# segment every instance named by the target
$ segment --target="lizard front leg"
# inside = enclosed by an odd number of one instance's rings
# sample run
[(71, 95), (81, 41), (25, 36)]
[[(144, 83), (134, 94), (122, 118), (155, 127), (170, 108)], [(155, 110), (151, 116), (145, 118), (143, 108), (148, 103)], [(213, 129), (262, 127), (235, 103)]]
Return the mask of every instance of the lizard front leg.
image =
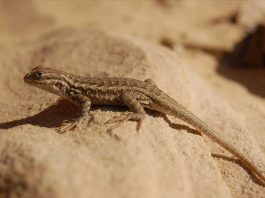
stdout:
[(140, 102), (140, 101), (144, 100), (148, 100), (148, 98), (144, 95), (140, 93), (134, 92), (126, 92), (122, 94), (121, 97), (123, 103), (128, 106), (128, 107), (132, 112), (125, 113), (119, 116), (114, 117), (107, 121), (106, 123), (112, 123), (119, 122), (115, 126), (110, 129), (111, 130), (118, 127), (119, 126), (125, 121), (130, 120), (137, 121), (137, 131), (139, 131), (141, 127), (143, 121), (145, 117), (145, 111), (143, 107)]
[(72, 93), (71, 94), (68, 99), (73, 103), (81, 108), (80, 111), (78, 118), (74, 119), (75, 120), (68, 121), (62, 124), (62, 126), (57, 130), (61, 133), (63, 133), (67, 131), (72, 130), (78, 126), (79, 125), (88, 125), (91, 121), (94, 118), (90, 115), (89, 114), (91, 105), (91, 101), (90, 98), (87, 97), (80, 94), (76, 94)]

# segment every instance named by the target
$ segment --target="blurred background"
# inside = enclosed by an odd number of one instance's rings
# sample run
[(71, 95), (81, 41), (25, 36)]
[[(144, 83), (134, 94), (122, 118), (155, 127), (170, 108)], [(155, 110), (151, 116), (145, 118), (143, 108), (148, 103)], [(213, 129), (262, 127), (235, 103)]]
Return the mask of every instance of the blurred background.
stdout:
[[(181, 56), (184, 56), (183, 60), (191, 59), (194, 60), (196, 55), (210, 55), (216, 62), (213, 64), (216, 72), (224, 77), (237, 82), (243, 85), (251, 92), (263, 97), (265, 96), (264, 67), (265, 63), (264, 52), (265, 41), (264, 37), (265, 5), (265, 1), (257, 0), (196, 0), (114, 0), (106, 1), (102, 0), (94, 1), (87, 1), (79, 0), (75, 1), (49, 0), (36, 1), (28, 0), (0, 0), (0, 41), (1, 45), (12, 45), (25, 44), (51, 31), (55, 31), (66, 28), (84, 28), (120, 32), (147, 40), (164, 46), (174, 51)], [(209, 62), (203, 66), (205, 67), (209, 66)]]

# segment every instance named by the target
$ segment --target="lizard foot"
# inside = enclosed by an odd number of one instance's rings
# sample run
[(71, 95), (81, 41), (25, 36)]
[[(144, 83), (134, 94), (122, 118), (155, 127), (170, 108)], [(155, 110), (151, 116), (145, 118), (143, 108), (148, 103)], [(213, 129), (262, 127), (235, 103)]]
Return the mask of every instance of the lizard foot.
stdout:
[(82, 128), (89, 125), (92, 121), (95, 118), (92, 116), (91, 116), (84, 118), (80, 118), (68, 121), (64, 121), (61, 126), (57, 129), (57, 132), (61, 133), (65, 133), (65, 132), (73, 130), (78, 127), (78, 128)]
[(138, 133), (140, 129), (141, 128), (144, 117), (144, 114), (139, 113), (135, 113), (129, 112), (128, 113), (124, 113), (120, 115), (116, 116), (113, 117), (106, 121), (105, 124), (110, 124), (117, 123), (109, 129), (108, 128), (108, 132), (110, 132), (116, 128), (117, 128), (123, 124), (126, 121), (130, 120), (137, 121), (137, 125), (136, 129)]

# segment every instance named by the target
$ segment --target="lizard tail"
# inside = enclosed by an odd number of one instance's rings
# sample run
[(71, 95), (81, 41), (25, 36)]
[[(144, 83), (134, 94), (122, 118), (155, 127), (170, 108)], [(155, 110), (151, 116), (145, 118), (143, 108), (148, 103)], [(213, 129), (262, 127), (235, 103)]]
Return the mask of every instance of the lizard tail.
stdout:
[(255, 174), (256, 178), (258, 178), (261, 183), (265, 186), (265, 173), (262, 171), (249, 159), (234, 146), (221, 138), (214, 130), (199, 118), (195, 115), (189, 111), (183, 106), (175, 102), (174, 105), (163, 104), (163, 111), (159, 110), (159, 111), (175, 117), (178, 118), (194, 127), (198, 130), (203, 134), (207, 136), (215, 142), (227, 150), (241, 161), (245, 166), (247, 168)]

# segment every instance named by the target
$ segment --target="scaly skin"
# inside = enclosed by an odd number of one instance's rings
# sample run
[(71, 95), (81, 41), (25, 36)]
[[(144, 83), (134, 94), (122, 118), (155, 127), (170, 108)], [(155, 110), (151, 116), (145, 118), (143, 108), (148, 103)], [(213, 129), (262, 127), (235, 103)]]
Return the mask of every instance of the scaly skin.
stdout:
[(90, 77), (84, 77), (71, 74), (63, 71), (42, 67), (37, 67), (24, 76), (24, 81), (29, 84), (57, 95), (68, 100), (81, 107), (81, 112), (79, 117), (75, 120), (69, 123), (64, 124), (60, 129), (61, 132), (71, 130), (81, 123), (87, 122), (87, 119), (91, 120), (89, 113), (91, 104), (110, 105), (127, 105), (132, 112), (110, 120), (106, 123), (121, 122), (128, 120), (134, 120), (138, 122), (137, 129), (138, 131), (145, 116), (145, 112), (144, 108), (155, 110), (164, 114), (170, 115), (180, 119), (191, 125), (204, 134), (223, 147), (235, 156), (251, 171), (252, 171), (262, 184), (265, 185), (265, 174), (256, 167), (254, 163), (250, 160), (236, 148), (218, 136), (216, 132), (196, 116), (183, 107), (183, 106), (160, 90), (152, 80), (148, 79), (144, 81), (126, 78), (104, 77), (98, 77), (94, 78)]

